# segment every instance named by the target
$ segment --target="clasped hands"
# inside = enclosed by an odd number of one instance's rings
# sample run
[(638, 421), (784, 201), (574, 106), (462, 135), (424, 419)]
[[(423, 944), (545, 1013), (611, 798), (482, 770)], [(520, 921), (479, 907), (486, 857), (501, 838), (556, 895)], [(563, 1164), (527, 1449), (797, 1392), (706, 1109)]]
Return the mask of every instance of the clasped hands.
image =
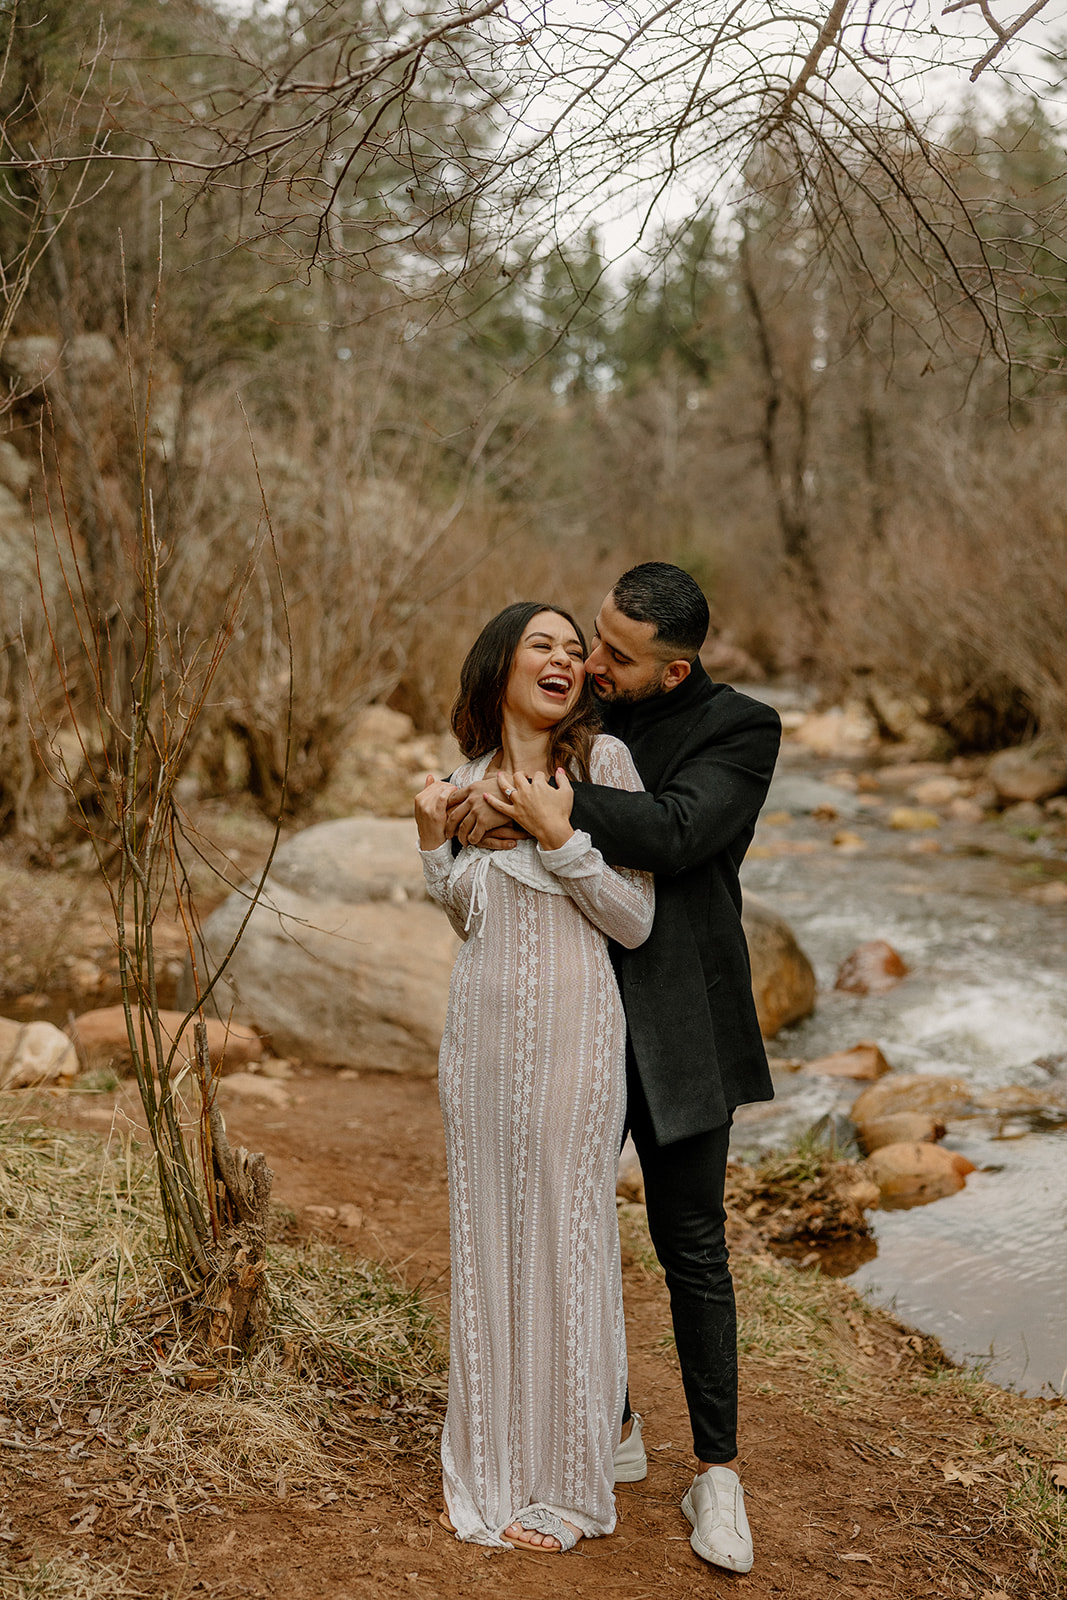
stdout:
[(533, 836), (544, 849), (557, 849), (573, 835), (570, 818), (574, 792), (564, 769), (557, 768), (555, 788), (543, 773), (492, 772), (479, 782), (461, 788), (429, 777), (415, 804), (421, 849), (435, 848), (449, 839), (456, 838), (464, 845), (476, 845), (488, 849), (511, 849), (522, 837)]

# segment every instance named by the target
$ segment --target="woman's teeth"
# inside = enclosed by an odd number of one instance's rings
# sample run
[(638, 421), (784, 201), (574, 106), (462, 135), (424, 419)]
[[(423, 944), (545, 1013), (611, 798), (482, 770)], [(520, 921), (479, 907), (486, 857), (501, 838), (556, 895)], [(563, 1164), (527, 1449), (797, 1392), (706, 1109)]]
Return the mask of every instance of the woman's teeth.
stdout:
[(537, 681), (539, 685), (545, 692), (565, 695), (569, 690), (569, 681), (561, 677), (547, 677)]

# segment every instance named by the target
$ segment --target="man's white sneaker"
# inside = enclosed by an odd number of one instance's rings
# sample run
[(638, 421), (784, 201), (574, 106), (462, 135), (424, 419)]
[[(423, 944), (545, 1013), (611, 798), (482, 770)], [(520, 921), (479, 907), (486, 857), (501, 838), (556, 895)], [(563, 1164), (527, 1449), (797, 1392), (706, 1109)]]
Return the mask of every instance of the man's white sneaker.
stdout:
[(648, 1469), (647, 1456), (642, 1437), (640, 1416), (634, 1412), (632, 1416), (632, 1427), (629, 1436), (618, 1444), (614, 1452), (614, 1480), (615, 1484), (640, 1482), (646, 1478)]
[(695, 1552), (708, 1562), (738, 1573), (749, 1573), (754, 1561), (752, 1540), (744, 1505), (744, 1495), (738, 1477), (728, 1466), (714, 1465), (705, 1472), (697, 1475), (682, 1501), (682, 1508), (693, 1529), (690, 1542)]

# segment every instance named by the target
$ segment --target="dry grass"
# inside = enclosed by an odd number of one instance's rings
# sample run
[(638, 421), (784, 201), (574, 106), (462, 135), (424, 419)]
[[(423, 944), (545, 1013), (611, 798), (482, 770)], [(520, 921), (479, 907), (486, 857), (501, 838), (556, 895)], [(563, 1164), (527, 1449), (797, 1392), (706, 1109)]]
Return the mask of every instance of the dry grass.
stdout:
[(353, 1446), (395, 1451), (428, 1429), (444, 1385), (430, 1315), (411, 1292), (395, 1284), (380, 1269), (322, 1244), (275, 1243), (271, 1251), (270, 1276), (274, 1315), (272, 1342), (234, 1371), (215, 1372), (183, 1335), (167, 1299), (164, 1264), (158, 1260), (162, 1227), (152, 1169), (131, 1141), (111, 1144), (10, 1119), (0, 1121), (0, 1255), (6, 1312), (0, 1332), (0, 1391), (6, 1413), (5, 1454), (32, 1468), (60, 1450), (120, 1452), (132, 1472), (155, 1495), (270, 1493), (336, 1497), (348, 1477)]

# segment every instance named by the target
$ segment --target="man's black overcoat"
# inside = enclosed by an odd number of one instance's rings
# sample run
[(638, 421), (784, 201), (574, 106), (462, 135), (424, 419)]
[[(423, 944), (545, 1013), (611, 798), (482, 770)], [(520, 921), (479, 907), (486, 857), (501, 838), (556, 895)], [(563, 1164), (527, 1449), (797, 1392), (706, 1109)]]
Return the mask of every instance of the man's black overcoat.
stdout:
[(773, 1098), (773, 1089), (752, 995), (748, 950), (742, 927), (739, 870), (769, 785), (780, 742), (780, 718), (771, 708), (709, 678), (699, 661), (678, 688), (638, 703), (605, 708), (605, 728), (628, 744), (647, 791), (639, 795), (593, 784), (576, 784), (572, 823), (587, 832), (610, 864), (655, 872), (657, 909), (650, 938), (634, 951), (613, 948), (633, 1051), (660, 1145), (721, 1126), (736, 1105)]

